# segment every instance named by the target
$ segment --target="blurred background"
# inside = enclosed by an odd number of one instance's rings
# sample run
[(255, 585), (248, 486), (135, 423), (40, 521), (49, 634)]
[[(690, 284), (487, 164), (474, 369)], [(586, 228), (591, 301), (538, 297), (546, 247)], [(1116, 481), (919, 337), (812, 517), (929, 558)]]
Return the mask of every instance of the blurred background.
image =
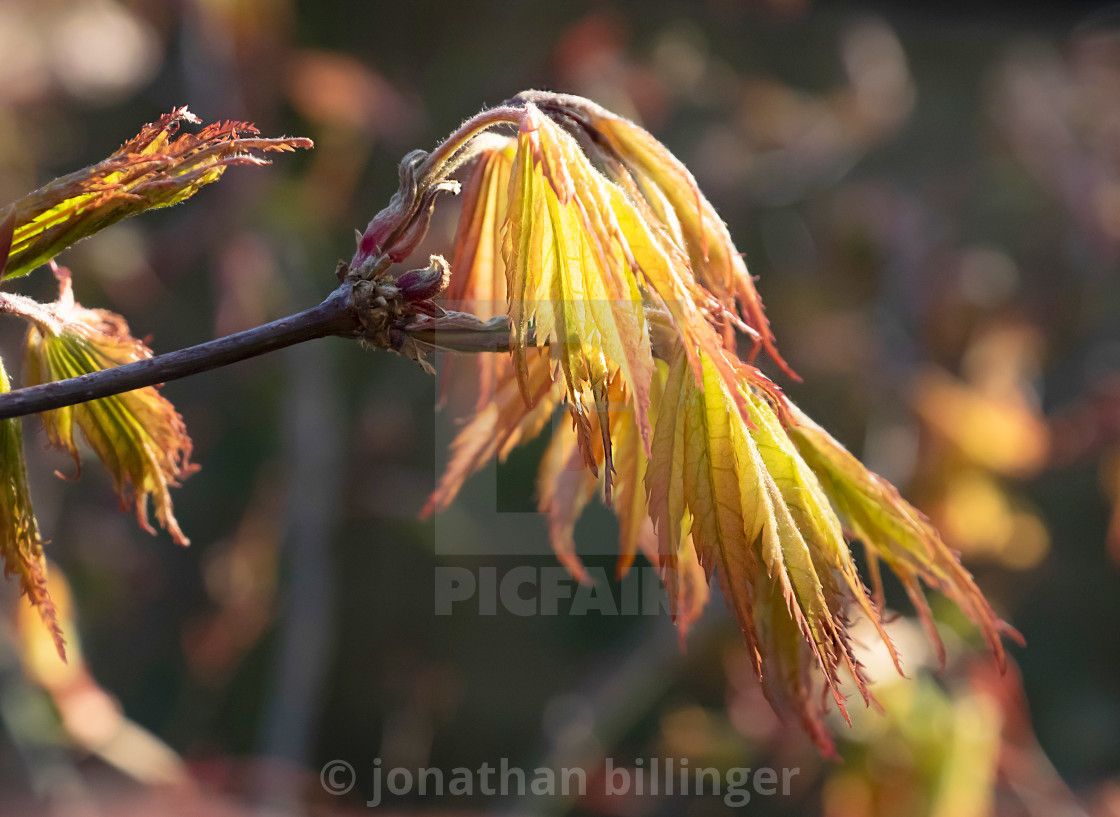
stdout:
[[(705, 2), (363, 2), (275, 0), (1, 0), (0, 10), (0, 201), (13, 200), (55, 176), (102, 158), (157, 115), (185, 103), (207, 122), (228, 118), (314, 139), (317, 148), (261, 170), (236, 168), (188, 204), (121, 223), (64, 254), (81, 302), (120, 311), (159, 353), (246, 328), (315, 303), (333, 289), (336, 260), (352, 255), (353, 235), (392, 195), (402, 154), (433, 146), (467, 116), (530, 86), (579, 93), (643, 123), (685, 161), (725, 218), (758, 281), (783, 352), (805, 384), (773, 375), (806, 410), (930, 515), (999, 610), (1027, 639), (1002, 678), (953, 608), (934, 605), (950, 639), (947, 667), (937, 670), (899, 586), (887, 586), (911, 680), (901, 681), (869, 654), (882, 707), (833, 724), (843, 763), (824, 762), (796, 725), (780, 725), (763, 700), (736, 631), (717, 598), (682, 652), (667, 616), (481, 616), (470, 604), (436, 617), (432, 579), (438, 567), (552, 566), (542, 517), (521, 518), (533, 555), (477, 555), (485, 512), (530, 510), (537, 443), (473, 484), (443, 521), (417, 521), (455, 426), (453, 412), (436, 412), (436, 381), (410, 361), (339, 340), (320, 341), (165, 386), (192, 433), (202, 471), (173, 493), (189, 550), (140, 531), (92, 460), (77, 485), (68, 458), (48, 450), (38, 421), (26, 422), (32, 489), (71, 643), (71, 664), (62, 666), (7, 581), (0, 639), (0, 815), (365, 814), (374, 757), (386, 768), (583, 765), (655, 757), (689, 758), (694, 766), (801, 768), (789, 796), (754, 798), (750, 813), (793, 815), (1120, 815), (1120, 7), (1069, 2), (1046, 5), (709, 0)], [(732, 811), (719, 797), (498, 798), (393, 798), (392, 813), (707, 815)], [(577, 527), (577, 541), (598, 554), (617, 532), (609, 512), (594, 506)], [(318, 770), (335, 758), (359, 769), (358, 786), (341, 798), (324, 792)], [(423, 249), (449, 253), (456, 205), (448, 202)], [(21, 324), (0, 324), (3, 359), (18, 372)], [(52, 300), (52, 277), (43, 270), (14, 284), (19, 291)]]

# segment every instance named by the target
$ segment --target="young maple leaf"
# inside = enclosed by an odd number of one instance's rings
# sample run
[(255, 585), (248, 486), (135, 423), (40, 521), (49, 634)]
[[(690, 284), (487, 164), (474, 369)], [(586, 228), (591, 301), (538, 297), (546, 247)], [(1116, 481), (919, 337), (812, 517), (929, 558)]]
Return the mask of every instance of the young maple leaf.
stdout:
[(590, 164), (573, 138), (529, 105), (519, 131), (512, 175), (503, 255), (505, 259), (513, 357), (519, 382), (528, 401), (526, 353), (531, 325), (535, 344), (547, 344), (563, 376), (569, 409), (579, 431), (579, 447), (590, 470), (599, 472), (591, 452), (591, 413), (598, 415), (604, 452), (604, 482), (609, 503), (612, 472), (611, 446), (606, 419), (609, 408), (606, 383), (617, 372), (623, 376), (643, 439), (649, 440), (649, 388), (653, 363), (642, 298), (624, 239), (610, 207), (611, 183)]
[(893, 485), (867, 469), (839, 443), (799, 409), (792, 407), (794, 420), (788, 432), (802, 456), (819, 478), (851, 537), (865, 543), (876, 598), (881, 608), (883, 594), (877, 560), (882, 559), (901, 580), (944, 664), (944, 648), (933, 621), (921, 584), (935, 588), (954, 601), (981, 631), (1001, 667), (1005, 661), (1000, 633), (1022, 640), (1015, 631), (997, 617), (968, 572), (923, 514), (903, 499)]
[[(647, 132), (580, 98), (527, 92), (509, 115), (519, 126), (505, 206), (503, 244), (513, 366), (497, 364), (492, 382), (480, 381), (478, 409), (452, 444), (452, 459), (424, 513), (448, 506), (469, 474), (543, 431), (555, 407), (564, 401), (574, 423), (557, 426), (539, 470), (539, 509), (547, 514), (552, 548), (577, 579), (587, 579), (572, 536), (580, 514), (599, 490), (620, 519), (620, 575), (640, 550), (660, 569), (675, 619), (683, 631), (705, 606), (710, 581), (716, 577), (743, 633), (765, 693), (778, 713), (792, 712), (825, 754), (834, 751), (823, 721), (826, 690), (846, 717), (842, 684), (849, 676), (869, 704), (868, 680), (851, 649), (849, 615), (855, 610), (873, 626), (898, 668), (898, 658), (883, 626), (879, 558), (897, 572), (936, 641), (921, 582), (945, 592), (978, 624), (1002, 664), (1001, 623), (959, 562), (921, 515), (794, 407), (767, 377), (735, 353), (733, 326), (748, 334), (782, 366), (756, 289), (725, 227), (682, 164)], [(461, 219), (451, 283), (457, 293), (497, 293), (500, 289), (492, 238), (503, 219), (501, 189), (508, 141), (480, 150)], [(868, 592), (856, 568), (846, 535), (865, 540), (875, 594)], [(546, 344), (550, 357), (529, 355), (529, 347)]]
[[(799, 380), (779, 354), (761, 299), (741, 255), (734, 245), (727, 227), (703, 193), (688, 168), (650, 133), (633, 122), (617, 115), (588, 100), (574, 96), (526, 92), (522, 98), (537, 101), (541, 107), (569, 119), (590, 135), (589, 141), (596, 156), (601, 159), (612, 177), (628, 192), (650, 223), (659, 224), (686, 255), (696, 282), (714, 295), (722, 309), (715, 315), (728, 345), (734, 348), (734, 327), (738, 325), (750, 333), (754, 342), (751, 360), (762, 347), (787, 374)], [(734, 319), (736, 304), (743, 322)]]
[(208, 125), (196, 134), (179, 134), (179, 123), (201, 121), (183, 106), (149, 124), (104, 161), (57, 179), (0, 210), (0, 224), (10, 221), (12, 233), (6, 264), (0, 268), (3, 277), (9, 278), (25, 275), (76, 242), (124, 218), (152, 209), (172, 205), (187, 199), (204, 186), (218, 180), (229, 165), (262, 165), (270, 163), (254, 152), (286, 151), (313, 147), (310, 139), (287, 137), (264, 139), (250, 123), (227, 121)]
[[(30, 498), (23, 447), (22, 422), (17, 418), (0, 420), (0, 551), (3, 557), (5, 576), (18, 575), (22, 592), (37, 610), (49, 632), (59, 656), (65, 660), (65, 643), (57, 620), (56, 611), (47, 588), (45, 559), (43, 546)], [(0, 393), (9, 391), (11, 385), (0, 361)]]
[(512, 449), (535, 438), (550, 421), (554, 410), (559, 403), (561, 394), (554, 381), (548, 360), (542, 356), (533, 356), (527, 360), (527, 375), (528, 401), (522, 394), (522, 387), (514, 375), (512, 366), (507, 367), (500, 382), (495, 386), (493, 398), (460, 431), (451, 445), (451, 458), (435, 490), (421, 512), (422, 519), (435, 511), (445, 510), (452, 502), (466, 479), (496, 457), (503, 462)]
[[(154, 386), (40, 413), (51, 444), (72, 454), (80, 474), (81, 462), (74, 434), (77, 426), (110, 474), (124, 510), (134, 504), (140, 526), (149, 533), (155, 533), (148, 519), (148, 497), (152, 499), (157, 519), (179, 545), (189, 545), (174, 516), (169, 488), (180, 485), (180, 481), (199, 469), (190, 462), (192, 444), (180, 415)], [(55, 266), (60, 285), (59, 301), (45, 306), (46, 315), (33, 320), (27, 336), (25, 354), (25, 378), (29, 386), (74, 377), (152, 357), (149, 347), (131, 336), (126, 322), (119, 315), (105, 310), (84, 308), (73, 299), (69, 271)]]
[[(802, 639), (841, 711), (845, 711), (839, 669), (846, 669), (867, 701), (869, 695), (861, 669), (852, 657), (846, 623), (846, 608), (856, 606), (876, 626), (893, 656), (893, 648), (881, 627), (879, 613), (861, 583), (837, 519), (816, 477), (797, 453), (770, 404), (743, 384), (737, 397), (713, 365), (704, 360), (702, 383), (695, 382), (682, 350), (673, 360), (660, 409), (647, 478), (651, 514), (656, 524), (662, 556), (679, 552), (685, 530), (690, 528), (699, 559), (710, 579), (715, 572), (726, 599), (736, 616), (770, 700), (778, 710), (791, 706), (813, 735), (823, 734), (822, 714), (806, 683), (793, 688), (773, 682), (787, 676), (790, 664), (803, 664)], [(774, 635), (782, 630), (801, 634), (790, 643)]]

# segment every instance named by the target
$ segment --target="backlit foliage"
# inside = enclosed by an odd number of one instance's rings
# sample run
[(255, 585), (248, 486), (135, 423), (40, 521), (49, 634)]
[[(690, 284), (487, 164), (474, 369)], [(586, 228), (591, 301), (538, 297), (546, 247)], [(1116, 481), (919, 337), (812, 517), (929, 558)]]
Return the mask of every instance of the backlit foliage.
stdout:
[[(55, 608), (47, 588), (46, 575), (46, 562), (39, 530), (30, 499), (24, 455), (21, 422), (17, 419), (0, 420), (0, 550), (3, 556), (5, 576), (16, 575), (19, 579), (21, 591), (38, 611), (51, 636), (58, 653), (63, 655), (64, 641), (57, 620)], [(10, 384), (7, 374), (0, 362), (0, 393), (10, 391)]]
[(229, 121), (208, 125), (196, 134), (178, 132), (182, 121), (198, 124), (200, 120), (183, 106), (149, 124), (104, 161), (55, 180), (0, 210), (0, 223), (11, 220), (12, 238), (2, 277), (11, 278), (27, 274), (69, 246), (122, 219), (155, 208), (176, 204), (194, 195), (202, 187), (218, 180), (230, 164), (264, 165), (268, 161), (253, 153), (312, 147), (310, 140), (297, 138), (262, 138), (253, 124)]
[[(36, 385), (96, 372), (152, 357), (147, 345), (131, 336), (123, 318), (105, 310), (84, 308), (73, 300), (69, 271), (55, 266), (52, 258), (72, 244), (128, 216), (181, 202), (221, 177), (228, 166), (269, 164), (259, 153), (311, 148), (310, 140), (299, 138), (263, 138), (251, 123), (226, 121), (207, 126), (196, 133), (179, 133), (180, 122), (200, 122), (183, 106), (149, 124), (104, 161), (57, 179), (0, 210), (0, 277), (8, 279), (26, 274), (49, 261), (61, 283), (58, 301), (44, 305), (24, 296), (0, 292), (0, 310), (29, 322), (24, 367), (25, 385)], [(153, 386), (94, 401), (47, 411), (40, 415), (51, 444), (70, 453), (81, 471), (76, 428), (108, 470), (124, 509), (134, 505), (141, 527), (154, 533), (148, 517), (149, 497), (159, 522), (179, 545), (189, 544), (174, 516), (169, 490), (198, 468), (189, 462), (192, 444), (179, 413)], [(0, 468), (3, 472), (3, 495), (0, 499), (0, 538), (6, 574), (18, 574), (23, 593), (39, 611), (61, 656), (64, 644), (47, 588), (45, 559), (27, 485), (22, 444), (22, 420), (0, 419)], [(6, 374), (0, 374), (0, 391), (10, 390)]]
[[(154, 533), (148, 518), (148, 500), (150, 496), (158, 520), (178, 545), (190, 544), (174, 517), (169, 489), (199, 468), (190, 463), (192, 444), (180, 415), (155, 387), (147, 387), (93, 401), (42, 412), (40, 416), (52, 445), (69, 452), (80, 472), (81, 462), (74, 431), (78, 428), (110, 474), (123, 509), (134, 506), (142, 529)], [(57, 321), (32, 324), (27, 336), (24, 375), (28, 386), (79, 376), (151, 357), (151, 352), (145, 344), (131, 336), (125, 319), (107, 310), (85, 308), (74, 301), (68, 269), (56, 268), (61, 289), (58, 301), (46, 307)]]
[[(1015, 632), (1001, 623), (957, 558), (923, 516), (801, 412), (754, 363), (763, 349), (788, 377), (797, 377), (780, 356), (757, 289), (726, 227), (683, 164), (644, 129), (579, 97), (527, 92), (466, 122), (431, 154), (414, 150), (401, 162), (399, 191), (359, 237), (354, 258), (337, 269), (357, 337), (423, 361), (444, 328), (485, 350), (509, 352), (473, 362), (455, 378), (475, 387), (474, 412), (452, 445), (450, 462), (424, 512), (446, 509), (471, 473), (539, 435), (563, 409), (539, 469), (538, 496), (556, 555), (578, 580), (588, 581), (574, 538), (575, 523), (597, 493), (620, 519), (619, 576), (641, 552), (659, 568), (682, 636), (708, 602), (710, 584), (717, 581), (745, 639), (753, 667), (774, 710), (794, 717), (826, 754), (834, 750), (823, 720), (830, 698), (846, 718), (846, 684), (871, 704), (870, 677), (854, 655), (852, 626), (861, 619), (902, 671), (885, 627), (880, 563), (885, 561), (904, 585), (935, 643), (940, 643), (923, 587), (942, 591), (978, 626), (1002, 666), (1001, 632)], [(176, 109), (101, 164), (56, 181), (0, 213), (0, 248), (9, 243), (7, 275), (23, 274), (82, 237), (134, 212), (177, 203), (219, 177), (227, 164), (263, 161), (249, 152), (310, 146), (305, 139), (260, 139), (250, 125), (226, 123), (174, 138), (187, 109)], [(192, 472), (191, 443), (175, 407), (151, 387), (43, 413), (49, 441), (78, 458), (76, 427), (110, 472), (123, 505), (135, 504), (140, 523), (148, 531), (147, 500), (176, 542), (187, 544), (172, 512), (169, 489)], [(55, 267), (62, 288), (55, 304), (4, 295), (0, 307), (30, 322), (25, 364), (29, 384), (70, 378), (150, 357), (119, 316), (75, 303), (67, 273)], [(51, 624), (39, 539), (24, 482), (18, 421), (4, 421), (10, 490), (3, 504), (5, 562)], [(435, 254), (423, 269), (390, 273), (421, 245), (440, 194), (460, 192), (459, 174), (466, 184), (451, 265)], [(858, 572), (849, 543), (865, 545), (871, 591)], [(449, 314), (431, 300), (442, 291), (446, 297)], [(432, 337), (410, 334), (427, 325)]]
[[(462, 263), (450, 271), (455, 292), (497, 297), (499, 269), (505, 274), (513, 371), (499, 365), (482, 374), (477, 411), (453, 443), (451, 460), (426, 510), (446, 508), (468, 475), (544, 430), (555, 406), (564, 405), (572, 423), (558, 425), (540, 467), (538, 493), (554, 549), (576, 578), (587, 579), (572, 536), (576, 521), (597, 490), (620, 518), (620, 574), (640, 549), (661, 569), (675, 617), (683, 630), (707, 602), (707, 584), (716, 579), (743, 633), (766, 695), (779, 713), (791, 713), (827, 754), (833, 747), (823, 723), (825, 692), (844, 714), (846, 681), (870, 704), (869, 678), (853, 655), (849, 621), (866, 618), (902, 671), (881, 621), (885, 615), (878, 565), (883, 560), (900, 577), (935, 641), (938, 637), (922, 591), (923, 583), (946, 594), (979, 626), (1002, 665), (1001, 623), (963, 567), (922, 515), (795, 407), (751, 361), (762, 348), (791, 376), (779, 354), (756, 288), (724, 225), (682, 164), (646, 131), (580, 98), (528, 92), (514, 99), (506, 121), (517, 126), (516, 145), (481, 148), (472, 165), (456, 243)], [(872, 593), (858, 574), (848, 542), (858, 539), (866, 545)], [(512, 152), (510, 179), (505, 195), (496, 165)], [(737, 354), (736, 327), (750, 340), (750, 354)], [(503, 238), (501, 259), (492, 249), (499, 230)]]

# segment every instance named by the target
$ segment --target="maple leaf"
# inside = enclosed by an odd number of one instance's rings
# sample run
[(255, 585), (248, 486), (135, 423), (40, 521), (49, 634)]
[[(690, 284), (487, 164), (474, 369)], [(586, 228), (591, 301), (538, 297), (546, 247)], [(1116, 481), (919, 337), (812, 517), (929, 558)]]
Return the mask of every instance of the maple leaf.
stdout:
[[(580, 582), (588, 579), (573, 538), (577, 520), (598, 492), (620, 519), (619, 575), (641, 551), (660, 571), (681, 633), (701, 613), (714, 577), (740, 626), (765, 693), (778, 713), (793, 713), (826, 755), (834, 751), (824, 720), (826, 692), (847, 717), (842, 684), (850, 678), (867, 704), (872, 700), (864, 670), (854, 656), (848, 618), (855, 612), (874, 628), (901, 674), (897, 653), (883, 628), (879, 559), (897, 572), (937, 641), (920, 582), (944, 591), (980, 626), (1002, 664), (999, 632), (1014, 632), (997, 620), (961, 564), (919, 513), (808, 420), (760, 370), (736, 355), (733, 328), (742, 329), (782, 367), (757, 291), (723, 224), (684, 166), (645, 131), (579, 98), (526, 92), (520, 116), (500, 120), (519, 124), (516, 148), (498, 139), (478, 151), (459, 228), (450, 286), (458, 294), (494, 295), (501, 290), (492, 235), (502, 222), (511, 357), (493, 367), (492, 389), (482, 380), (475, 415), (454, 440), (450, 463), (424, 512), (447, 507), (469, 474), (541, 432), (557, 406), (565, 403), (573, 423), (556, 427), (538, 473), (538, 508), (548, 516), (549, 539), (558, 558)], [(868, 591), (856, 569), (847, 536), (866, 542), (874, 594)], [(509, 179), (503, 217), (501, 186)]]
[[(38, 612), (50, 635), (59, 656), (65, 660), (65, 643), (57, 619), (56, 610), (48, 590), (46, 575), (47, 568), (38, 526), (31, 503), (24, 455), (21, 419), (11, 418), (0, 420), (0, 551), (3, 555), (5, 576), (18, 575), (21, 591)], [(0, 393), (9, 391), (11, 385), (0, 361)]]
[[(714, 364), (704, 359), (702, 383), (695, 382), (682, 350), (671, 365), (659, 411), (647, 479), (651, 515), (657, 528), (661, 557), (671, 559), (680, 552), (685, 530), (690, 530), (700, 562), (710, 579), (716, 573), (725, 597), (740, 625), (769, 698), (777, 710), (791, 707), (825, 751), (832, 751), (823, 740), (822, 713), (805, 683), (792, 684), (792, 667), (806, 665), (801, 642), (805, 642), (840, 710), (845, 711), (839, 669), (846, 668), (866, 700), (870, 700), (863, 674), (852, 657), (846, 626), (846, 607), (857, 605), (877, 627), (888, 648), (891, 644), (880, 626), (879, 616), (860, 580), (838, 522), (817, 479), (791, 445), (772, 406), (743, 383), (736, 397)], [(793, 638), (779, 636), (779, 631), (798, 635)]]
[(839, 443), (799, 409), (793, 407), (794, 421), (788, 431), (803, 457), (820, 479), (851, 536), (863, 542), (866, 549), (876, 596), (881, 601), (883, 595), (877, 560), (885, 561), (903, 584), (944, 664), (944, 650), (921, 586), (921, 582), (940, 591), (956, 603), (979, 628), (1002, 668), (1005, 660), (1000, 633), (1019, 638), (1017, 633), (998, 618), (966, 569), (923, 514), (903, 499), (893, 485), (867, 469)]
[[(580, 97), (526, 91), (523, 98), (537, 101), (542, 107), (572, 120), (589, 134), (591, 144), (612, 175), (631, 195), (631, 199), (640, 206), (648, 221), (660, 224), (673, 240), (686, 254), (696, 282), (713, 294), (723, 309), (716, 313), (726, 344), (734, 348), (734, 326), (746, 329), (755, 341), (750, 360), (762, 347), (789, 376), (799, 379), (779, 353), (761, 299), (741, 255), (735, 246), (725, 223), (705, 196), (688, 168), (650, 133), (633, 122)], [(737, 306), (743, 322), (733, 318)]]
[[(180, 485), (180, 481), (199, 469), (190, 460), (192, 445), (181, 416), (156, 387), (146, 387), (104, 398), (40, 413), (51, 445), (70, 452), (80, 472), (81, 462), (75, 438), (76, 426), (109, 472), (124, 510), (134, 504), (140, 526), (149, 533), (155, 533), (148, 519), (148, 497), (152, 499), (157, 519), (179, 545), (189, 544), (174, 516), (169, 488)], [(32, 318), (25, 347), (25, 378), (29, 386), (74, 377), (152, 357), (149, 347), (131, 336), (126, 322), (119, 315), (105, 310), (84, 308), (73, 300), (69, 271), (55, 266), (60, 285), (59, 301), (44, 306), (49, 318)]]
[(229, 121), (210, 124), (196, 134), (178, 134), (180, 121), (201, 122), (185, 107), (179, 107), (150, 124), (103, 161), (57, 179), (0, 210), (0, 224), (11, 218), (12, 236), (3, 276), (9, 278), (25, 275), (76, 242), (124, 218), (151, 209), (173, 205), (193, 196), (200, 188), (219, 179), (228, 165), (262, 165), (270, 163), (256, 153), (312, 148), (312, 140), (291, 137), (263, 138), (250, 123)]
[(610, 205), (614, 195), (613, 185), (591, 165), (573, 138), (529, 105), (519, 131), (512, 175), (503, 253), (505, 259), (512, 348), (516, 374), (528, 401), (526, 353), (532, 327), (534, 344), (547, 345), (562, 374), (568, 406), (579, 432), (579, 447), (590, 470), (599, 472), (591, 452), (591, 411), (598, 415), (604, 450), (606, 494), (609, 502), (612, 462), (607, 416), (609, 409), (607, 382), (615, 373), (622, 373), (643, 439), (649, 440), (649, 387), (653, 364), (641, 293), (631, 264), (627, 262), (627, 246)]

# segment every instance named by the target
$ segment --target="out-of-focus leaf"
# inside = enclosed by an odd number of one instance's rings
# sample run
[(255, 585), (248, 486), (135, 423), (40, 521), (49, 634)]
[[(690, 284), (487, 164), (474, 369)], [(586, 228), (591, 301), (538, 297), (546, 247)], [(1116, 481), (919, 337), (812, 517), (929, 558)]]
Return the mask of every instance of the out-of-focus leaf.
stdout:
[[(57, 620), (56, 609), (47, 587), (46, 568), (43, 546), (31, 501), (27, 478), (22, 435), (22, 421), (17, 418), (0, 420), (0, 550), (3, 556), (5, 577), (14, 574), (19, 577), (21, 591), (38, 612), (49, 633), (54, 648), (65, 661), (65, 643)], [(9, 391), (11, 385), (0, 361), (0, 393)]]
[(993, 398), (938, 370), (929, 370), (916, 379), (912, 387), (912, 406), (926, 424), (972, 462), (1003, 474), (1022, 477), (1034, 474), (1045, 464), (1048, 455), (1049, 439), (1047, 428), (1042, 419), (1019, 401)]
[[(857, 813), (866, 817), (889, 817), (902, 814), (924, 814), (933, 817), (985, 817), (1002, 812), (993, 810), (998, 791), (1002, 717), (993, 696), (959, 686), (946, 692), (933, 678), (923, 674), (910, 682), (890, 684), (879, 692), (882, 711), (858, 724), (857, 735), (844, 751), (845, 762), (830, 769), (822, 795), (827, 814)], [(885, 745), (899, 747), (887, 765), (883, 752), (874, 750)]]
[[(174, 516), (169, 488), (180, 485), (180, 481), (199, 469), (190, 462), (192, 444), (180, 415), (155, 387), (147, 387), (101, 399), (43, 412), (41, 417), (52, 445), (70, 452), (79, 468), (81, 464), (74, 433), (77, 426), (110, 474), (124, 510), (134, 504), (139, 522), (144, 531), (155, 533), (148, 519), (148, 497), (152, 499), (157, 519), (179, 545), (189, 544)], [(46, 307), (54, 321), (36, 321), (29, 330), (25, 354), (25, 377), (28, 386), (70, 378), (152, 357), (149, 348), (131, 336), (124, 318), (106, 310), (86, 309), (74, 301), (68, 271), (56, 267), (60, 282), (60, 300)]]
[(228, 165), (261, 165), (269, 163), (257, 153), (312, 148), (311, 140), (291, 137), (263, 138), (250, 123), (227, 121), (206, 126), (196, 134), (179, 134), (179, 123), (201, 121), (182, 106), (147, 126), (104, 161), (59, 178), (0, 210), (0, 222), (12, 217), (14, 225), (13, 238), (3, 275), (8, 278), (27, 274), (73, 244), (122, 219), (150, 209), (172, 205), (189, 198), (202, 187), (219, 179)]
[(931, 521), (947, 543), (970, 559), (992, 560), (1007, 568), (1023, 570), (1036, 566), (1050, 551), (1050, 538), (1046, 527), (1024, 498), (1018, 496), (997, 476), (975, 465), (960, 463), (945, 463), (937, 476), (938, 486), (925, 485), (922, 495), (923, 506), (927, 511)]
[[(97, 683), (83, 657), (80, 641), (75, 637), (70, 647), (69, 661), (61, 662), (50, 639), (45, 637), (26, 609), (21, 609), (17, 617), (20, 640), (20, 657), (27, 677), (49, 693), (67, 737), (83, 751), (97, 756), (133, 779), (152, 785), (184, 784), (190, 777), (181, 758), (160, 739), (126, 717), (120, 704)], [(71, 591), (62, 571), (52, 564), (48, 583), (53, 598), (57, 599), (57, 618), (67, 631), (76, 634)]]
[(294, 109), (309, 120), (334, 128), (341, 128), (399, 140), (416, 127), (420, 115), (415, 103), (396, 89), (389, 81), (356, 58), (328, 50), (302, 50), (288, 56), (285, 61), (288, 67), (286, 79), (287, 95)]

